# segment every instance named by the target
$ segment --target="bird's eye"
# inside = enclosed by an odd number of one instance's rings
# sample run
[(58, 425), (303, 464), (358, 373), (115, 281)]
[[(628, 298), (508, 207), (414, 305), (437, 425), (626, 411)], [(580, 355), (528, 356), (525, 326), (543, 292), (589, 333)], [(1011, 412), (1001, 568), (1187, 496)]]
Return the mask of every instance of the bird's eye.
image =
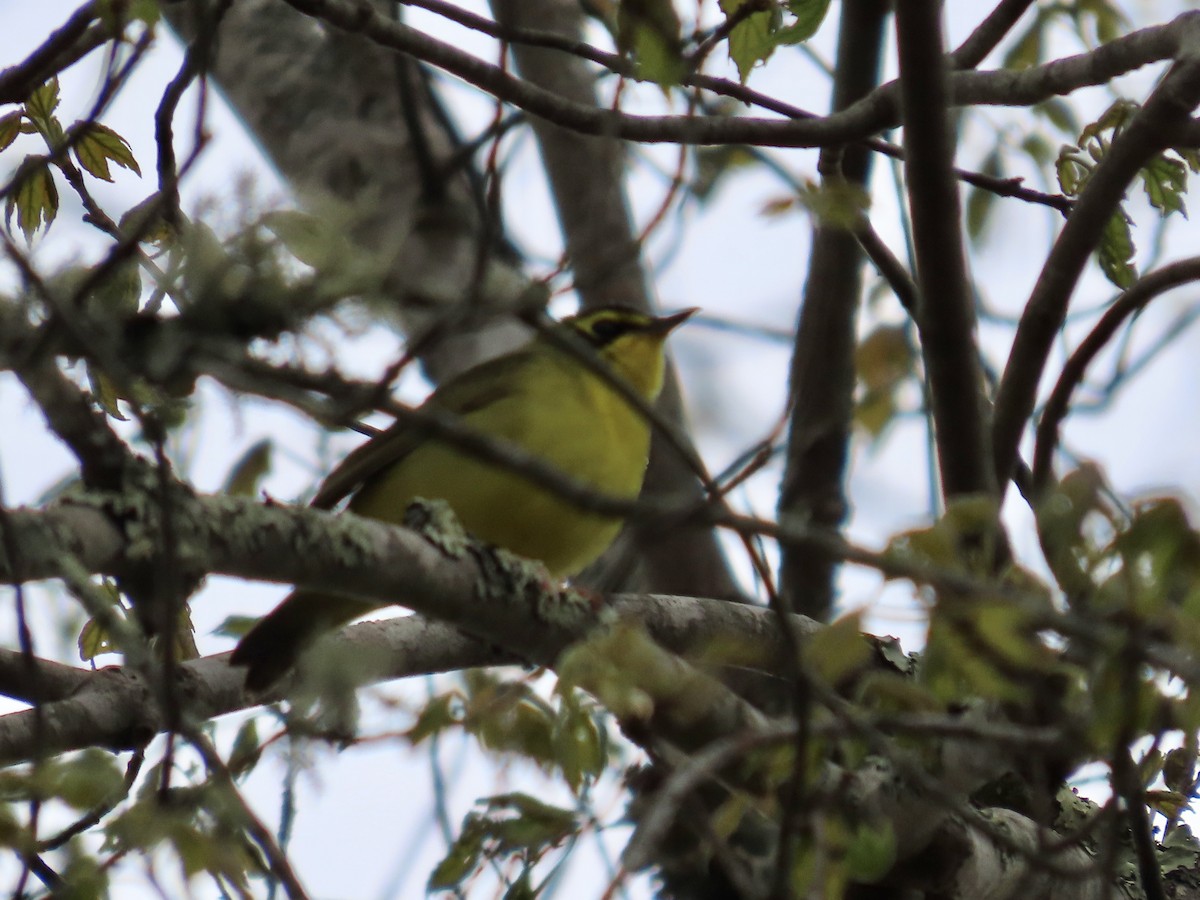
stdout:
[(591, 333), (598, 343), (602, 345), (611, 342), (630, 329), (630, 323), (615, 319), (601, 319), (591, 324)]

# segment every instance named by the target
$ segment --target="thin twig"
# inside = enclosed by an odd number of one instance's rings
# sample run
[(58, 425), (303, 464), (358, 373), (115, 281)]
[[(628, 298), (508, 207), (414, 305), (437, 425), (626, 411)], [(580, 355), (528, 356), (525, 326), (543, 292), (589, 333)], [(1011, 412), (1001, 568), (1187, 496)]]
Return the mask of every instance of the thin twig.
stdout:
[(1051, 482), (1053, 452), (1057, 445), (1060, 427), (1069, 410), (1072, 395), (1082, 382), (1089, 365), (1127, 319), (1142, 309), (1151, 301), (1166, 292), (1189, 282), (1200, 281), (1200, 255), (1169, 264), (1142, 277), (1112, 304), (1068, 359), (1042, 411), (1037, 430), (1032, 469), (1032, 482), (1035, 493), (1041, 493)]

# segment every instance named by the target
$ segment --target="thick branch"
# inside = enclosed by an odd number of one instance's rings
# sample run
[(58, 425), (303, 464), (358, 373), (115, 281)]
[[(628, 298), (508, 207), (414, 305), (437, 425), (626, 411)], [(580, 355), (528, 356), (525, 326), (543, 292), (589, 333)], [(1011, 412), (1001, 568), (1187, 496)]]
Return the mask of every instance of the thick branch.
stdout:
[(1112, 886), (1106, 882), (1096, 859), (1074, 844), (1063, 846), (1060, 836), (1018, 813), (1001, 808), (983, 810), (986, 820), (1025, 852), (1014, 853), (1012, 847), (997, 843), (986, 833), (957, 818), (948, 818), (933, 839), (926, 853), (909, 861), (901, 870), (901, 881), (908, 872), (914, 885), (944, 897), (1052, 897), (1056, 900), (1101, 900), (1112, 896)]
[(994, 492), (994, 476), (990, 459), (989, 434), (981, 368), (975, 333), (975, 318), (963, 246), (958, 188), (952, 173), (953, 145), (947, 114), (947, 71), (941, 47), (941, 4), (935, 0), (910, 0), (897, 7), (896, 16), (900, 64), (907, 192), (911, 211), (920, 300), (917, 321), (921, 335), (922, 354), (928, 378), (943, 495), (947, 498), (965, 494)]
[[(186, 537), (192, 563), (225, 573), (299, 582), (323, 590), (339, 589), (377, 597), (404, 596), (407, 602), (471, 627), (485, 640), (466, 637), (454, 627), (413, 617), (353, 625), (341, 639), (388, 652), (360, 654), (390, 660), (381, 678), (522, 659), (555, 660), (568, 641), (591, 631), (611, 615), (641, 621), (658, 642), (680, 653), (707, 647), (720, 634), (722, 647), (745, 642), (748, 664), (769, 667), (780, 663), (784, 652), (771, 611), (734, 604), (678, 598), (626, 597), (598, 611), (592, 603), (559, 597), (527, 584), (514, 586), (503, 581), (521, 572), (501, 565), (480, 578), (475, 550), (455, 559), (445, 535), (429, 538), (375, 522), (299, 508), (259, 507), (244, 499), (196, 498), (181, 514), (199, 523)], [(940, 824), (963, 830), (957, 819), (965, 795), (999, 771), (1010, 745), (975, 732), (969, 715), (959, 728), (947, 720), (938, 746), (944, 780), (933, 779), (916, 760), (875, 748), (895, 760), (865, 766), (851, 774), (826, 764), (818, 782), (876, 819), (899, 823), (897, 851), (902, 859), (936, 845), (945, 860)], [(124, 669), (88, 674), (85, 689), (43, 706), (44, 726), (39, 736), (32, 732), (33, 712), (0, 718), (0, 763), (20, 761), (37, 752), (58, 752), (84, 746), (132, 747), (142, 745), (166, 724), (144, 682)], [(721, 738), (773, 734), (771, 725), (727, 695), (722, 687), (678, 658), (650, 647), (656, 710), (642, 733), (675, 741), (690, 752)], [(90, 505), (65, 503), (46, 511), (12, 511), (12, 536), (34, 575), (51, 577), (65, 554), (72, 553), (91, 571), (120, 571), (133, 547), (102, 511)], [(179, 696), (188, 697), (190, 714), (205, 719), (258, 702), (243, 693), (241, 671), (228, 668), (224, 654), (181, 665)], [(1002, 858), (1012, 836), (998, 849), (982, 837), (953, 878), (972, 886), (975, 868)], [(853, 729), (866, 729), (874, 746), (886, 737), (864, 717), (826, 690), (822, 700)], [(801, 638), (819, 628), (798, 616), (792, 620)], [(516, 656), (490, 648), (497, 641), (518, 647)], [(638, 665), (647, 662), (646, 647), (639, 646)]]
[[(67, 21), (22, 61), (0, 71), (0, 104), (23, 103), (36, 88), (115, 36), (107, 26), (96, 22), (98, 3), (85, 3), (70, 16)], [(116, 7), (110, 7), (110, 14), (118, 15)]]
[[(862, 254), (854, 233), (834, 223), (817, 222), (790, 370), (791, 417), (789, 422), (787, 463), (780, 491), (779, 512), (781, 520), (798, 520), (834, 530), (841, 526), (848, 508), (843, 486), (853, 415), (854, 365), (857, 313), (862, 291)], [(833, 102), (835, 113), (868, 94), (878, 81), (888, 4), (873, 0), (846, 3), (841, 17)], [(812, 546), (785, 547), (781, 568), (781, 589), (788, 609), (826, 621), (834, 605), (833, 577), (837, 561)], [(868, 188), (871, 155), (860, 146), (832, 148), (822, 153), (820, 168), (830, 185), (847, 184)]]
[(955, 69), (975, 69), (1004, 38), (1024, 13), (1034, 4), (1035, 0), (1002, 0), (997, 5), (958, 48), (950, 55), (949, 66)]
[[(40, 662), (41, 671), (59, 672), (60, 667), (74, 674), (75, 688), (41, 707), (46, 721), (41, 735), (35, 735), (33, 710), (0, 717), (0, 766), (35, 758), (38, 753), (55, 754), (96, 745), (117, 750), (137, 748), (168, 727), (168, 718), (157, 703), (158, 692), (148, 689), (143, 678), (130, 668), (110, 668), (92, 672)], [(352, 643), (365, 659), (387, 662), (369, 674), (377, 681), (516, 661), (487, 643), (469, 637), (453, 627), (414, 616), (382, 622), (367, 622), (348, 628), (343, 639)], [(179, 664), (180, 695), (187, 698), (189, 715), (200, 721), (251, 707), (280, 696), (252, 697), (244, 691), (244, 670), (228, 666), (228, 652)], [(0, 654), (0, 667), (9, 668), (11, 651)]]
[[(197, 570), (296, 584), (323, 591), (380, 599), (401, 597), (408, 607), (455, 625), (491, 645), (498, 645), (523, 660), (553, 667), (564, 649), (608, 622), (612, 612), (577, 594), (548, 589), (544, 572), (507, 554), (483, 548), (460, 535), (439, 531), (423, 534), (348, 515), (336, 516), (316, 510), (257, 505), (234, 497), (179, 497), (173, 502), (180, 547), (188, 550), (187, 564)], [(55, 577), (65, 556), (75, 556), (87, 571), (118, 574), (142, 562), (149, 531), (158, 529), (156, 522), (126, 522), (123, 534), (104, 511), (113, 502), (127, 512), (143, 508), (136, 500), (89, 496), (90, 503), (74, 502), (43, 512), (16, 510), (9, 515), (11, 544), (20, 552), (23, 578)], [(760, 723), (763, 717), (711, 677), (695, 671), (666, 651), (647, 646), (645, 661), (659, 672), (660, 684), (691, 686), (687, 696), (664, 695), (643, 727), (655, 736), (679, 743), (685, 750), (721, 734)], [(739, 612), (721, 613), (726, 624)], [(218, 702), (245, 703), (240, 696)], [(696, 633), (694, 622), (680, 633)]]

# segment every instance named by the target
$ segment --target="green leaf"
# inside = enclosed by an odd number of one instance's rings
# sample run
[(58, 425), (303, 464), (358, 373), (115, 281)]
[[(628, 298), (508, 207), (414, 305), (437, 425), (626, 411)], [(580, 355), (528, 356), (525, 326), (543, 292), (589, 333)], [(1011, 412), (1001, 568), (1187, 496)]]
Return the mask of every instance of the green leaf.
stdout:
[(828, 685), (836, 686), (849, 675), (858, 671), (867, 664), (872, 655), (872, 648), (862, 634), (861, 612), (856, 612), (841, 617), (814, 635), (805, 645), (804, 658), (807, 665)]
[(1126, 585), (1133, 590), (1133, 611), (1139, 615), (1149, 617), (1180, 607), (1189, 615), (1194, 614), (1193, 606), (1200, 591), (1200, 536), (1191, 528), (1187, 514), (1177, 499), (1165, 498), (1139, 504), (1126, 530), (1113, 541), (1122, 558)]
[(92, 809), (112, 800), (124, 790), (124, 775), (113, 754), (96, 748), (91, 748), (68, 757), (61, 757), (46, 762), (35, 776), (42, 795), (56, 797), (76, 809)]
[[(921, 670), (922, 680), (941, 701), (949, 703), (961, 702), (965, 697), (979, 697), (1013, 703), (1025, 702), (1029, 696), (1029, 685), (1015, 680), (1013, 672), (998, 665), (999, 659), (979, 646), (978, 631), (966, 615), (957, 617), (941, 614), (941, 609), (931, 622)], [(1005, 615), (1002, 610), (994, 613), (993, 620)], [(992, 626), (994, 632), (998, 622), (993, 621)], [(1013, 610), (1010, 604), (1003, 609)]]
[(1020, 144), (1020, 149), (1026, 153), (1038, 168), (1048, 168), (1055, 162), (1055, 153), (1053, 147), (1041, 134), (1031, 133), (1024, 137)]
[(1063, 476), (1050, 494), (1038, 500), (1035, 511), (1039, 535), (1046, 560), (1058, 583), (1069, 599), (1086, 596), (1093, 586), (1087, 570), (1096, 551), (1084, 527), (1086, 521), (1094, 515), (1104, 517), (1106, 513), (1103, 472), (1093, 464), (1085, 464)]
[(212, 632), (217, 635), (239, 639), (245, 635), (256, 624), (261, 621), (261, 617), (256, 617), (235, 615), (226, 617)]
[(1114, 134), (1127, 125), (1140, 109), (1140, 105), (1131, 100), (1122, 98), (1115, 101), (1104, 111), (1098, 119), (1084, 128), (1080, 134), (1079, 145), (1081, 147), (1090, 142), (1097, 142), (1105, 132), (1112, 131)]
[(516, 880), (512, 883), (503, 896), (503, 900), (533, 900), (538, 895), (530, 880), (530, 867), (525, 867)]
[(263, 478), (271, 471), (273, 444), (271, 438), (264, 438), (251, 446), (235, 464), (226, 479), (221, 492), (232, 496), (255, 497)]
[(1200, 151), (1194, 148), (1181, 147), (1177, 148), (1173, 148), (1187, 166), (1189, 172), (1196, 173), (1200, 173)]
[[(780, 16), (777, 10), (768, 10), (751, 14), (740, 20), (728, 36), (728, 52), (738, 69), (740, 79), (744, 84), (755, 66), (770, 57), (778, 43), (775, 36), (779, 23)], [(749, 0), (720, 0), (719, 4), (728, 22)]]
[(870, 207), (871, 200), (870, 195), (862, 186), (837, 179), (827, 179), (818, 184), (809, 183), (797, 196), (798, 201), (824, 225), (849, 230), (854, 229), (862, 216)]
[(554, 754), (565, 779), (572, 790), (578, 792), (586, 780), (596, 779), (604, 770), (608, 757), (605, 735), (591, 709), (581, 703), (579, 692), (568, 689), (563, 694), (553, 734)]
[(161, 11), (159, 0), (134, 0), (129, 5), (130, 15), (142, 21), (151, 28), (158, 23), (161, 16)]
[(87, 373), (93, 401), (109, 416), (120, 421), (128, 421), (128, 417), (123, 414), (119, 407), (119, 402), (122, 398), (114, 383), (104, 372), (89, 361), (86, 365)]
[(1147, 790), (1145, 794), (1146, 804), (1153, 811), (1170, 820), (1175, 820), (1187, 809), (1190, 798), (1188, 794), (1167, 790)]
[(477, 704), (469, 711), (467, 720), (469, 729), (478, 736), (483, 745), (494, 750), (517, 753), (543, 765), (554, 763), (555, 758), (553, 740), (554, 721), (550, 711), (540, 704), (521, 700), (515, 703), (495, 702), (490, 709), (483, 709)]
[(59, 85), (57, 77), (54, 77), (33, 91), (25, 104), (26, 113), (40, 128), (44, 129), (48, 127), (54, 118), (53, 114), (59, 105), (60, 99)]
[(855, 368), (858, 379), (868, 391), (893, 389), (912, 375), (916, 358), (906, 328), (900, 325), (881, 325), (864, 338), (855, 350)]
[(870, 438), (877, 441), (885, 432), (890, 424), (895, 420), (899, 409), (897, 405), (895, 392), (888, 390), (869, 390), (864, 393), (855, 406), (854, 423), (865, 431)]
[(428, 737), (438, 734), (447, 728), (462, 725), (462, 696), (456, 692), (449, 692), (433, 698), (424, 706), (418, 715), (416, 723), (405, 733), (405, 737), (415, 746), (419, 744)]
[(1080, 156), (1077, 147), (1064, 146), (1060, 151), (1056, 164), (1056, 174), (1059, 185), (1064, 194), (1070, 197), (1077, 196), (1091, 174), (1092, 164)]
[(1030, 68), (1040, 63), (1043, 58), (1043, 46), (1045, 23), (1040, 14), (1025, 32), (1012, 45), (1003, 58), (1002, 63), (1002, 68), (1012, 70), (1020, 70)]
[(161, 15), (158, 0), (101, 0), (97, 4), (97, 13), (114, 38), (119, 38), (124, 34), (125, 26), (134, 21), (140, 21), (152, 29), (157, 23)]
[(776, 35), (776, 42), (780, 44), (794, 44), (803, 42), (814, 36), (825, 19), (830, 5), (830, 0), (789, 0), (787, 7), (795, 19), (780, 29)]
[(113, 130), (97, 122), (77, 123), (78, 129), (73, 149), (76, 159), (83, 168), (96, 177), (108, 182), (113, 182), (109, 166), (109, 160), (124, 168), (128, 169), (141, 176), (140, 168), (127, 141)]
[(652, 82), (664, 87), (670, 87), (680, 84), (686, 72), (686, 64), (682, 57), (677, 43), (666, 40), (656, 31), (647, 27), (638, 27), (635, 32), (633, 56), (637, 64), (637, 75), (639, 79)]
[(1097, 253), (1098, 262), (1102, 271), (1111, 283), (1123, 290), (1129, 289), (1137, 278), (1136, 267), (1131, 263), (1136, 251), (1128, 218), (1122, 209), (1118, 209), (1110, 218), (1105, 228)]
[(9, 196), (6, 208), (6, 226), (11, 227), (11, 216), (15, 209), (17, 216), (17, 225), (24, 234), (27, 241), (32, 240), (33, 234), (43, 225), (48, 228), (56, 217), (59, 205), (58, 193), (48, 163), (44, 162), (30, 168), (22, 179), (15, 192)]
[(1182, 213), (1186, 219), (1186, 210), (1183, 197), (1187, 190), (1188, 170), (1183, 161), (1163, 155), (1159, 155), (1143, 168), (1140, 173), (1145, 193), (1151, 205), (1165, 217), (1175, 212)]
[(947, 569), (970, 570), (970, 564), (978, 563), (982, 567), (990, 568), (991, 553), (986, 545), (994, 533), (998, 515), (994, 500), (985, 494), (960, 496), (951, 501), (942, 517), (930, 527), (901, 533), (890, 540), (887, 552), (906, 560), (914, 560)]
[(1143, 733), (1150, 728), (1161, 707), (1161, 696), (1154, 684), (1140, 679), (1134, 684), (1129, 684), (1128, 662), (1123, 659), (1106, 660), (1090, 679), (1089, 692), (1093, 705), (1093, 711), (1085, 726), (1090, 745), (1096, 753), (1108, 753), (1115, 744), (1131, 733)]
[[(120, 647), (115, 644), (107, 630), (95, 617), (85, 622), (77, 641), (81, 661), (92, 661), (98, 655), (120, 651)], [(111, 615), (120, 618), (125, 618), (125, 611), (120, 602), (120, 595), (117, 586), (106, 580), (99, 587), (99, 591), (105, 595), (111, 604)]]
[(119, 221), (119, 228), (123, 235), (137, 235), (137, 239), (142, 243), (163, 244), (174, 236), (174, 230), (163, 216), (164, 202), (160, 193), (155, 192), (126, 212)]
[(983, 602), (973, 611), (974, 627), (978, 637), (984, 644), (989, 657), (1013, 670), (1047, 672), (1052, 670), (1055, 657), (1045, 646), (1039, 638), (1033, 623), (1026, 610), (1004, 602)]
[(321, 218), (295, 210), (283, 210), (265, 213), (259, 221), (281, 241), (289, 252), (302, 262), (318, 270), (333, 268), (354, 255), (354, 249), (343, 233)]
[(586, 640), (572, 645), (561, 655), (557, 669), (561, 684), (580, 687), (599, 700), (601, 704), (619, 718), (646, 719), (653, 713), (655, 701), (650, 689), (642, 684), (641, 672), (652, 670), (657, 649), (644, 630), (627, 623), (620, 623), (607, 632), (599, 631)]
[(945, 704), (924, 686), (912, 678), (887, 672), (868, 672), (858, 686), (858, 694), (864, 705), (873, 710), (904, 713), (917, 712), (945, 712)]
[(251, 770), (256, 765), (262, 754), (262, 749), (257, 730), (257, 720), (251, 717), (240, 728), (230, 752), (227, 764), (232, 776), (237, 777)]
[(241, 829), (237, 809), (227, 798), (228, 792), (210, 784), (178, 792), (175, 803), (162, 803), (156, 793), (144, 796), (107, 824), (108, 846), (118, 851), (147, 855), (164, 842), (169, 843), (184, 874), (189, 878), (202, 872), (226, 879), (243, 888), (235, 895), (246, 896), (247, 871), (261, 871), (260, 861), (248, 846)]
[(889, 822), (884, 821), (876, 825), (864, 822), (858, 824), (845, 850), (845, 862), (854, 882), (870, 884), (880, 879), (890, 871), (896, 860), (896, 837)]
[(1052, 98), (1035, 105), (1032, 108), (1035, 114), (1043, 116), (1061, 131), (1068, 135), (1077, 135), (1081, 130), (1073, 107), (1060, 98)]
[(492, 835), (499, 840), (501, 849), (508, 850), (538, 850), (558, 843), (578, 829), (578, 818), (575, 812), (545, 803), (528, 794), (515, 792), (485, 798)]
[(0, 118), (0, 151), (2, 151), (11, 145), (21, 132), (21, 125), (23, 114), (19, 112), (12, 112)]
[(82, 661), (92, 661), (96, 656), (107, 653), (117, 652), (119, 648), (113, 643), (107, 630), (95, 619), (89, 619), (83, 627), (77, 641), (78, 651)]
[(618, 9), (618, 49), (623, 53), (631, 55), (637, 65), (639, 78), (667, 86), (678, 85), (686, 71), (686, 65), (682, 57), (682, 47), (680, 36), (682, 25), (671, 0), (622, 0)]
[(87, 309), (107, 321), (127, 320), (138, 312), (142, 290), (141, 270), (137, 260), (128, 259), (111, 268), (108, 274), (97, 283), (85, 299)]
[[(1077, 0), (1063, 8), (1068, 12), (1076, 28), (1078, 36), (1087, 44), (1097, 43), (1104, 44), (1111, 42), (1128, 30), (1128, 21), (1110, 0)], [(1094, 37), (1088, 33), (1087, 26), (1090, 19), (1095, 31)]]
[(448, 890), (457, 886), (475, 870), (481, 859), (485, 834), (479, 823), (478, 816), (470, 815), (467, 819), (459, 836), (449, 848), (446, 855), (436, 866), (430, 876), (427, 889), (431, 892), (437, 890)]
[(66, 846), (70, 857), (65, 867), (60, 870), (62, 881), (61, 885), (56, 887), (54, 893), (55, 900), (101, 900), (110, 896), (107, 870), (93, 857), (79, 850), (79, 842), (73, 841)]

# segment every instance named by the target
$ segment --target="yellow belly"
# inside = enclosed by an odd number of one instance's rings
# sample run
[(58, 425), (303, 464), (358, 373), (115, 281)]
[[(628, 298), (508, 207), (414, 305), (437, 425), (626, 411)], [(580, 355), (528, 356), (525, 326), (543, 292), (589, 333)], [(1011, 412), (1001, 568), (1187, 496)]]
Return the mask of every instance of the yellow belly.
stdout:
[[(418, 497), (446, 500), (466, 529), (481, 540), (543, 562), (554, 577), (573, 575), (596, 559), (610, 544), (621, 527), (621, 520), (588, 512), (524, 477), (430, 439), (367, 484), (357, 493), (349, 506), (355, 513), (398, 523), (410, 501)], [(513, 443), (602, 495), (632, 499), (639, 493), (645, 469), (649, 442), (649, 425), (605, 382), (593, 373), (565, 370), (553, 360), (540, 361), (550, 370), (522, 380), (523, 392), (497, 400), (462, 417), (464, 423), (480, 432)]]

